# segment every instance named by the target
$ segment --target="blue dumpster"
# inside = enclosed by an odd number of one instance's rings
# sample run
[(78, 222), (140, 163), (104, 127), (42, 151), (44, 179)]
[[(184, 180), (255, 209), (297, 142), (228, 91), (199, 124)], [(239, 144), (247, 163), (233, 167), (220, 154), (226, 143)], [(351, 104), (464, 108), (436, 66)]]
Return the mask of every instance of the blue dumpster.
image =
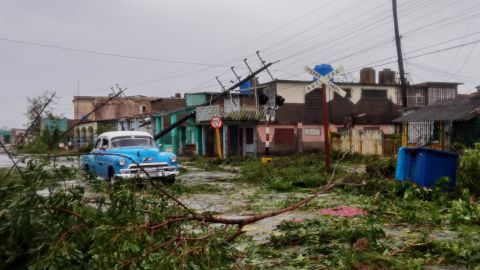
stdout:
[(446, 189), (451, 189), (455, 188), (457, 163), (458, 155), (453, 153), (427, 148), (410, 148), (402, 147), (399, 151), (395, 176), (399, 181), (410, 180), (419, 185), (425, 187), (434, 187), (437, 180), (443, 177), (448, 177), (450, 181), (444, 185)]
[(411, 179), (412, 172), (415, 168), (416, 159), (416, 155), (413, 155), (413, 148), (401, 147), (398, 152), (397, 161), (397, 165), (395, 174), (395, 178), (401, 181), (403, 181)]

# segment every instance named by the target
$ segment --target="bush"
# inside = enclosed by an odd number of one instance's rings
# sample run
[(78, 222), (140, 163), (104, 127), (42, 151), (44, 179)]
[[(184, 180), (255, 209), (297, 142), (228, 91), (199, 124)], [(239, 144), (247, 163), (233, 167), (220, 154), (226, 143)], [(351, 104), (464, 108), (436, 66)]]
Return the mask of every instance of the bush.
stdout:
[(472, 149), (465, 150), (463, 155), (460, 158), (458, 174), (458, 179), (457, 184), (460, 189), (469, 189), (472, 194), (476, 196), (480, 196), (480, 144), (476, 144), (474, 148)]
[(369, 177), (372, 178), (377, 178), (375, 177), (384, 178), (393, 178), (395, 174), (396, 166), (395, 160), (391, 158), (387, 159), (381, 159), (371, 162), (370, 163), (366, 165), (366, 171)]

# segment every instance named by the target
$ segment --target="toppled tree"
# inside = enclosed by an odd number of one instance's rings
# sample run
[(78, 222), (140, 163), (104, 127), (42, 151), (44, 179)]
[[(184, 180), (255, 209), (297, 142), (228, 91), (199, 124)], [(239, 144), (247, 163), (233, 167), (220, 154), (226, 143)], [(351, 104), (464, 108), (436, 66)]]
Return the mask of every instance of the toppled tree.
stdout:
[[(243, 233), (242, 228), (246, 225), (293, 210), (307, 203), (320, 194), (345, 184), (341, 181), (331, 181), (315, 193), (287, 207), (274, 211), (236, 218), (229, 218), (193, 211), (174, 196), (162, 185), (152, 181), (146, 189), (140, 189), (132, 182), (117, 183), (110, 187), (103, 182), (92, 181), (91, 186), (98, 191), (94, 194), (86, 194), (84, 187), (66, 187), (57, 181), (72, 173), (70, 169), (65, 167), (48, 169), (47, 163), (32, 160), (23, 174), (16, 182), (0, 190), (0, 195), (3, 199), (0, 203), (0, 238), (5, 240), (0, 243), (0, 268), (113, 268), (186, 269), (224, 268), (235, 259), (233, 247), (230, 243)], [(37, 192), (47, 186), (51, 187), (47, 195)]]

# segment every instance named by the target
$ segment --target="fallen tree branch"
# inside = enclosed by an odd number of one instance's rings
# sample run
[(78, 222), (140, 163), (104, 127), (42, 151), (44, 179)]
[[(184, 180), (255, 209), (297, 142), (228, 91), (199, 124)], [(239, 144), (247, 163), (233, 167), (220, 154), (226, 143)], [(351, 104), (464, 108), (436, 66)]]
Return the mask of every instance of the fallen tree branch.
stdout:
[(86, 225), (88, 224), (84, 218), (79, 214), (72, 211), (60, 208), (54, 207), (39, 207), (35, 209), (39, 209), (51, 210), (55, 211), (60, 212), (74, 216), (80, 220), (80, 221)]
[(219, 216), (214, 216), (208, 213), (197, 214), (181, 219), (186, 221), (186, 218), (203, 222), (212, 223), (217, 223), (229, 225), (239, 225), (239, 230), (238, 230), (230, 236), (225, 239), (224, 242), (230, 242), (232, 241), (243, 233), (242, 228), (246, 225), (251, 224), (264, 219), (275, 216), (297, 209), (311, 201), (320, 195), (328, 192), (335, 188), (343, 186), (363, 186), (365, 183), (353, 184), (349, 184), (345, 183), (345, 176), (339, 180), (328, 184), (319, 189), (316, 193), (301, 200), (287, 207), (273, 211), (258, 214), (239, 218), (227, 218)]
[(390, 253), (390, 256), (395, 256), (401, 253), (403, 253), (410, 249), (418, 247), (427, 245), (427, 243), (413, 243), (415, 244), (410, 244), (393, 252)]

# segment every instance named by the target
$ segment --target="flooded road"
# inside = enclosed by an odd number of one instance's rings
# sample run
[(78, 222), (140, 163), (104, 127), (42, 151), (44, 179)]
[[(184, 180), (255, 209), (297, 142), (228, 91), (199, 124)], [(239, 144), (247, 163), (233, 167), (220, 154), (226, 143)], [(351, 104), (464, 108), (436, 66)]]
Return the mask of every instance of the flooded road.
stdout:
[[(237, 218), (275, 210), (285, 207), (285, 200), (299, 200), (309, 195), (308, 194), (291, 192), (287, 193), (280, 193), (267, 190), (261, 185), (240, 182), (235, 180), (240, 173), (234, 169), (230, 172), (206, 171), (186, 165), (187, 172), (178, 177), (178, 184), (189, 187), (190, 192), (180, 197), (180, 200), (194, 210), (201, 212), (207, 211), (219, 216), (226, 218)], [(268, 242), (271, 235), (275, 234), (276, 227), (283, 221), (302, 220), (307, 220), (314, 219), (319, 214), (310, 211), (296, 210), (265, 219), (258, 222), (245, 226), (243, 229), (246, 235), (251, 237), (255, 242), (259, 244)], [(327, 194), (319, 197), (329, 196)]]
[(13, 164), (11, 160), (10, 159), (7, 154), (3, 153), (0, 153), (0, 168), (11, 167)]
[[(240, 215), (247, 216), (262, 212), (275, 210), (284, 207), (285, 200), (298, 200), (308, 195), (301, 193), (279, 193), (268, 190), (264, 190), (261, 185), (236, 181), (240, 173), (233, 168), (227, 172), (223, 171), (205, 171), (186, 164), (182, 165), (187, 171), (178, 175), (175, 185), (179, 185), (188, 190), (178, 198), (192, 209), (199, 212), (209, 212), (216, 215), (233, 218)], [(250, 236), (257, 242), (262, 243), (266, 242), (274, 231), (278, 224), (285, 220), (307, 219), (314, 219), (317, 214), (310, 212), (299, 210), (287, 213), (266, 219), (244, 227), (246, 235)], [(84, 196), (88, 199), (97, 195), (83, 178), (80, 175), (71, 179), (63, 179), (59, 181), (57, 186), (53, 188), (45, 188), (38, 191), (38, 195), (46, 197), (54, 190), (65, 189), (76, 186), (82, 186), (85, 190)], [(69, 157), (61, 157), (56, 159), (55, 164), (56, 167), (64, 166), (78, 168), (78, 159)], [(12, 163), (6, 154), (0, 154), (0, 167), (11, 167)], [(25, 163), (20, 163), (20, 166), (25, 166)]]

